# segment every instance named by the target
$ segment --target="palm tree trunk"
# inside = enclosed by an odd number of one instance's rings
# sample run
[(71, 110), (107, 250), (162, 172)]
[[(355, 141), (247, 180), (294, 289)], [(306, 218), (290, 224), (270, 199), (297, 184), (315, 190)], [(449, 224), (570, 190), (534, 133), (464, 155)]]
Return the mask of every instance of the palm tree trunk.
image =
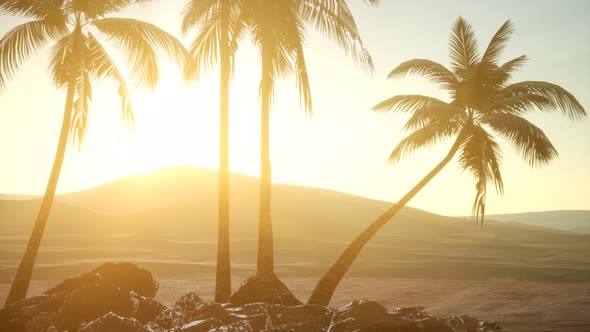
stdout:
[(371, 238), (421, 190), (438, 173), (448, 164), (460, 147), (462, 140), (458, 137), (445, 158), (435, 167), (399, 201), (396, 203), (384, 213), (357, 237), (344, 251), (338, 259), (316, 285), (313, 292), (308, 301), (308, 304), (328, 305), (335, 290), (345, 274), (361, 251)]
[(65, 155), (70, 127), (74, 96), (74, 84), (69, 83), (68, 87), (64, 113), (60, 135), (58, 144), (52, 169), (46, 189), (31, 236), (5, 303), (7, 305), (25, 298), (28, 290), (37, 254), (48, 218), (54, 197)]
[(259, 222), (259, 235), (258, 248), (257, 271), (257, 276), (267, 276), (273, 272), (273, 238), (271, 218), (271, 175), (270, 152), (270, 128), (269, 130), (272, 85), (272, 79), (271, 75), (272, 69), (272, 56), (263, 46), (262, 55), (262, 73), (260, 89), (261, 97), (261, 124), (260, 179)]
[[(231, 294), (231, 279), (230, 256), (229, 229), (229, 92), (230, 70), (230, 58), (229, 41), (227, 29), (222, 29), (220, 39), (220, 134), (219, 138), (220, 144), (219, 166), (218, 219), (218, 239), (215, 302), (220, 303), (227, 303)], [(221, 27), (226, 27), (226, 24), (222, 24)]]

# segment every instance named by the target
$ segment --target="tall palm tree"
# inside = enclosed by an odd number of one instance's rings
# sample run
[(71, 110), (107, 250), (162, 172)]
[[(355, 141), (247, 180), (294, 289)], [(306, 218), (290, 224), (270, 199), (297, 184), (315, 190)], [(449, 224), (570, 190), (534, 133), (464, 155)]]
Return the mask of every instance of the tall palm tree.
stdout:
[[(267, 276), (273, 273), (274, 266), (272, 225), (271, 220), (271, 174), (270, 151), (270, 113), (274, 96), (275, 81), (289, 74), (294, 74), (302, 105), (308, 115), (312, 113), (312, 100), (303, 49), (306, 22), (330, 37), (334, 38), (359, 64), (369, 71), (373, 69), (371, 57), (362, 42), (353, 17), (344, 0), (243, 0), (243, 6), (240, 22), (248, 28), (252, 35), (253, 42), (260, 52), (261, 60), (261, 79), (259, 87), (261, 108), (260, 197), (259, 214), (259, 233), (257, 267), (257, 276)], [(376, 0), (367, 2), (376, 4)]]
[(451, 70), (430, 60), (416, 59), (404, 62), (391, 71), (389, 78), (402, 77), (408, 74), (419, 74), (440, 85), (448, 91), (452, 101), (448, 103), (435, 98), (419, 95), (398, 95), (385, 100), (374, 107), (375, 111), (396, 111), (412, 114), (403, 129), (414, 131), (398, 143), (389, 158), (394, 163), (418, 149), (454, 137), (454, 143), (447, 154), (421, 181), (358, 236), (344, 251), (335, 263), (317, 284), (308, 302), (327, 305), (339, 283), (366, 243), (442, 169), (459, 153), (459, 166), (474, 175), (476, 193), (472, 211), (477, 225), (483, 226), (487, 188), (488, 183), (493, 183), (497, 192), (503, 193), (503, 183), (500, 171), (501, 148), (495, 136), (500, 136), (515, 145), (530, 166), (543, 166), (559, 155), (542, 130), (524, 118), (524, 114), (537, 109), (544, 111), (559, 110), (575, 121), (586, 115), (585, 111), (573, 95), (559, 86), (541, 81), (528, 81), (510, 84), (509, 80), (514, 71), (526, 63), (527, 57), (521, 56), (500, 65), (498, 59), (513, 30), (510, 20), (504, 23), (491, 40), (483, 55), (479, 55), (475, 34), (467, 22), (460, 17), (453, 26), (450, 42)]
[(182, 32), (185, 34), (197, 26), (199, 31), (189, 50), (189, 57), (185, 66), (184, 75), (185, 81), (190, 81), (198, 78), (202, 69), (208, 69), (219, 60), (220, 68), (220, 94), (219, 98), (220, 106), (219, 114), (220, 124), (219, 140), (220, 148), (219, 160), (218, 219), (218, 238), (215, 301), (219, 303), (226, 303), (231, 293), (231, 279), (229, 233), (229, 86), (232, 74), (233, 64), (233, 58), (237, 45), (237, 31), (242, 27), (237, 21), (241, 7), (241, 0), (190, 0), (185, 7), (183, 14)]
[(31, 236), (7, 298), (6, 305), (19, 300), (26, 296), (36, 258), (55, 193), (69, 138), (80, 148), (85, 136), (90, 102), (92, 98), (92, 82), (103, 79), (110, 79), (118, 85), (118, 93), (121, 98), (124, 124), (134, 124), (134, 115), (130, 101), (126, 76), (117, 66), (99, 40), (106, 40), (125, 57), (130, 66), (130, 77), (135, 84), (152, 89), (157, 85), (159, 78), (157, 50), (162, 50), (179, 64), (184, 62), (185, 51), (181, 43), (171, 35), (151, 24), (133, 19), (107, 17), (125, 8), (135, 1), (129, 0), (71, 0), (67, 1), (59, 0), (34, 1), (28, 0), (1, 0), (0, 5), (0, 14), (22, 16), (33, 19), (8, 32), (0, 41), (0, 88), (4, 88), (7, 80), (11, 78), (26, 59), (51, 40), (57, 41), (51, 46), (49, 67), (55, 87), (67, 89), (63, 120), (52, 170)]

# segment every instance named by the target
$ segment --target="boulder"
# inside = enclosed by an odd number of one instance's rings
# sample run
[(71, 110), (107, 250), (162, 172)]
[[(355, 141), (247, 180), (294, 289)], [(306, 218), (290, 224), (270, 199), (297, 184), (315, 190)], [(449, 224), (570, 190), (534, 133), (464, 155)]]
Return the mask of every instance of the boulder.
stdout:
[(196, 293), (192, 292), (188, 292), (178, 299), (173, 306), (173, 309), (178, 312), (182, 312), (186, 314), (191, 313), (195, 311), (205, 303), (202, 300)]
[(206, 332), (212, 329), (217, 328), (225, 324), (217, 318), (210, 318), (203, 320), (197, 320), (186, 324), (182, 326), (179, 330), (181, 332)]
[(111, 284), (126, 292), (134, 291), (141, 296), (150, 297), (154, 297), (158, 288), (158, 283), (153, 277), (151, 272), (131, 263), (115, 263), (109, 262), (101, 265), (95, 269), (79, 277), (68, 279), (45, 292), (47, 294), (52, 294), (64, 292), (69, 292), (87, 285), (98, 284)]
[(456, 332), (478, 332), (479, 325), (477, 319), (464, 315), (459, 316), (453, 316), (446, 319), (446, 323)]
[(235, 306), (241, 306), (246, 304), (264, 302), (264, 303), (279, 304), (289, 306), (301, 305), (303, 303), (298, 300), (286, 286), (274, 273), (268, 274), (270, 275), (260, 277), (258, 276), (251, 277), (245, 280), (237, 291), (230, 297), (229, 302)]
[(140, 321), (133, 318), (122, 317), (117, 315), (112, 312), (110, 312), (105, 315), (81, 326), (77, 331), (80, 332), (148, 332), (150, 331), (143, 326), (143, 325)]
[(161, 303), (149, 298), (143, 297), (133, 291), (130, 293), (133, 304), (133, 312), (132, 316), (137, 319), (144, 323), (147, 323), (153, 321), (160, 314), (168, 308)]
[(183, 326), (183, 315), (175, 310), (168, 308), (162, 312), (154, 319), (154, 323), (161, 327), (165, 329), (170, 330), (175, 327)]
[(61, 330), (74, 330), (82, 324), (99, 318), (112, 311), (115, 314), (126, 317), (131, 317), (134, 311), (134, 305), (130, 293), (122, 290), (111, 284), (100, 284), (98, 285), (91, 285), (80, 288), (68, 293), (59, 311), (56, 327)]

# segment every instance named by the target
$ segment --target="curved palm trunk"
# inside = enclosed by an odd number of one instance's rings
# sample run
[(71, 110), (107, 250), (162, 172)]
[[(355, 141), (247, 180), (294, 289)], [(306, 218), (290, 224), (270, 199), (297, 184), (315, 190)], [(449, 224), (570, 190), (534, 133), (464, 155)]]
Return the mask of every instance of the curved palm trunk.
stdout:
[(227, 29), (222, 29), (220, 40), (220, 134), (219, 138), (220, 144), (219, 166), (218, 219), (218, 239), (215, 302), (220, 303), (228, 302), (231, 291), (230, 245), (229, 240), (229, 92), (230, 70), (230, 58), (229, 41)]
[(58, 144), (52, 169), (46, 189), (31, 236), (8, 295), (5, 306), (25, 298), (28, 290), (37, 254), (48, 218), (54, 197), (65, 155), (70, 127), (71, 122), (74, 94), (74, 84), (70, 83), (68, 86), (64, 113), (60, 135)]
[(257, 261), (257, 276), (267, 276), (273, 272), (273, 237), (270, 211), (271, 207), (271, 175), (270, 152), (270, 132), (269, 128), (272, 85), (272, 61), (271, 54), (263, 46), (262, 55), (262, 74), (260, 87), (261, 99), (261, 124), (260, 181), (259, 222), (258, 256)]
[(338, 259), (316, 285), (313, 292), (308, 301), (308, 304), (328, 305), (335, 290), (345, 274), (361, 251), (371, 238), (425, 186), (438, 173), (444, 168), (453, 157), (458, 150), (462, 141), (458, 138), (444, 159), (434, 168), (398, 202), (396, 203), (384, 213), (357, 237), (344, 251)]

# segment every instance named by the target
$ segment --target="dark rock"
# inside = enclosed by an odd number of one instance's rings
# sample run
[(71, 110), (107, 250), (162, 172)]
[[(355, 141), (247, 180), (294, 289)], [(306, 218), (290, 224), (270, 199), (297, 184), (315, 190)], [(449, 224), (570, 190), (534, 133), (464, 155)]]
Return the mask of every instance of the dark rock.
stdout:
[(501, 325), (497, 322), (493, 322), (481, 321), (483, 322), (479, 322), (479, 327), (478, 332), (484, 332), (501, 331), (502, 329)]
[(274, 273), (263, 277), (254, 276), (245, 280), (237, 291), (230, 297), (229, 301), (232, 305), (239, 306), (251, 303), (257, 303), (261, 302), (291, 306), (301, 305), (303, 303), (297, 299), (280, 279)]
[(173, 307), (174, 310), (182, 312), (187, 314), (196, 311), (199, 307), (203, 305), (204, 303), (200, 297), (196, 293), (192, 292), (188, 292), (176, 301)]
[(478, 322), (475, 318), (464, 315), (459, 316), (453, 316), (446, 319), (447, 325), (451, 327), (456, 332), (478, 332), (478, 326), (479, 326)]
[(152, 321), (160, 314), (167, 309), (164, 305), (150, 298), (143, 297), (132, 291), (130, 294), (133, 302), (133, 312), (132, 316), (142, 322), (147, 323)]
[(215, 303), (203, 303), (202, 305), (192, 312), (188, 313), (183, 317), (183, 321), (186, 323), (194, 321), (206, 319), (211, 318), (215, 318), (223, 322), (223, 324), (230, 324), (236, 322), (245, 318), (232, 314), (225, 309), (221, 304)]
[(259, 331), (252, 326), (251, 322), (247, 321), (239, 321), (234, 323), (222, 326), (209, 330), (209, 332), (250, 332)]
[(69, 329), (74, 330), (83, 323), (91, 321), (103, 316), (111, 311), (118, 315), (129, 317), (133, 314), (134, 307), (132, 299), (129, 293), (109, 284), (104, 284), (100, 285), (92, 285), (77, 289), (71, 292), (66, 296), (63, 304), (59, 312), (56, 327), (61, 330)]
[[(249, 304), (239, 308), (229, 309), (227, 310), (239, 315), (253, 317), (260, 316), (264, 318), (254, 322), (272, 326), (273, 331), (320, 331), (329, 326), (333, 313), (331, 309), (325, 306), (313, 305), (285, 306), (262, 303)], [(258, 324), (252, 324), (254, 328), (258, 328)]]
[(31, 319), (27, 323), (25, 327), (27, 332), (34, 332), (45, 331), (51, 326), (53, 326), (57, 319), (57, 313), (53, 312), (41, 312)]
[(206, 332), (212, 329), (217, 328), (225, 324), (223, 322), (216, 318), (211, 318), (204, 320), (197, 320), (186, 324), (182, 326), (179, 330), (181, 332)]
[(162, 312), (155, 318), (154, 323), (163, 328), (169, 330), (175, 327), (179, 327), (179, 326), (183, 325), (183, 315), (179, 313), (172, 309), (168, 308)]
[(354, 301), (338, 309), (332, 318), (328, 331), (332, 332), (364, 330), (385, 322), (389, 319), (389, 315), (386, 309), (377, 302), (373, 301), (361, 300), (363, 301)]
[(109, 262), (101, 265), (95, 269), (79, 277), (68, 279), (45, 292), (47, 294), (54, 294), (64, 292), (69, 292), (87, 285), (104, 284), (112, 284), (125, 291), (134, 291), (142, 296), (149, 297), (154, 297), (158, 288), (158, 282), (155, 280), (150, 272), (132, 263), (115, 263)]
[(133, 318), (120, 317), (112, 312), (110, 312), (105, 315), (88, 323), (81, 326), (77, 331), (80, 332), (150, 332), (143, 325), (141, 322)]
[(26, 331), (26, 326), (28, 322), (38, 315), (49, 312), (56, 312), (59, 310), (64, 299), (64, 294), (59, 295), (42, 295), (29, 298), (18, 301), (0, 310), (0, 331), (8, 331), (15, 332)]
[(455, 332), (454, 329), (449, 326), (441, 319), (433, 317), (426, 317), (428, 318), (423, 318), (415, 321), (416, 325), (420, 328), (422, 332)]

